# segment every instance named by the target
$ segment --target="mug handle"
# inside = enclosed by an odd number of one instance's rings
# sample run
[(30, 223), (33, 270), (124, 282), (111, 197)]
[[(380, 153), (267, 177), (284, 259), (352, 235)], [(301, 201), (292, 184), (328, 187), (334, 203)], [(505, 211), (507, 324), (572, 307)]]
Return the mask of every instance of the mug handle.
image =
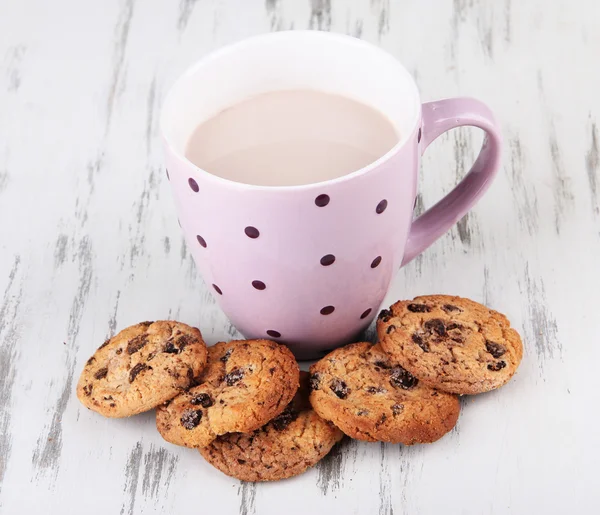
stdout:
[(452, 98), (422, 104), (422, 125), (421, 154), (437, 138), (443, 133), (451, 129), (463, 126), (473, 126), (483, 129), (486, 133), (482, 147), (476, 160), (469, 172), (455, 188), (432, 207), (414, 220), (411, 226), (401, 267), (405, 265), (425, 250), (462, 218), (487, 190), (499, 168), (502, 146), (502, 138), (493, 114), (485, 104), (473, 98)]

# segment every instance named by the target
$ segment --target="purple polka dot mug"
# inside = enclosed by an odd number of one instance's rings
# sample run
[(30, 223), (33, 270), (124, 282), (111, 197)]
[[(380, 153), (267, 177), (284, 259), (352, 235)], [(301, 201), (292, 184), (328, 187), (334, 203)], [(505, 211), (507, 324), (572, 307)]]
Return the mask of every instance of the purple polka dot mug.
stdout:
[[(300, 359), (320, 357), (324, 351), (353, 340), (376, 316), (396, 270), (417, 256), (456, 223), (487, 190), (500, 165), (501, 135), (489, 107), (471, 98), (453, 98), (422, 104), (413, 78), (397, 60), (377, 47), (352, 37), (313, 31), (290, 31), (257, 36), (221, 49), (192, 66), (173, 86), (163, 106), (161, 124), (168, 174), (184, 236), (204, 280), (233, 324), (248, 338), (269, 338), (286, 343)], [(198, 124), (251, 95), (283, 89), (312, 89), (342, 95), (359, 101), (388, 116), (401, 138), (391, 150), (364, 168), (332, 180), (297, 186), (261, 186), (244, 184), (217, 177), (195, 166), (185, 156), (185, 145)], [(485, 130), (485, 138), (479, 156), (468, 174), (450, 193), (419, 217), (412, 220), (421, 154), (433, 140), (450, 129), (469, 125)]]

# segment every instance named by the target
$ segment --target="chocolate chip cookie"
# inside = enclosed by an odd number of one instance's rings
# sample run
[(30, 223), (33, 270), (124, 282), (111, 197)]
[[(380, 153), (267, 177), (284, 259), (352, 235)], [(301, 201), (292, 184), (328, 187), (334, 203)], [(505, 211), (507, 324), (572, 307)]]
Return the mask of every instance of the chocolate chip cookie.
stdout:
[(401, 301), (380, 313), (377, 323), (377, 331), (383, 348), (390, 356), (423, 382), (440, 390), (460, 394), (476, 394), (495, 389), (505, 384), (514, 374), (522, 358), (523, 349), (520, 335), (513, 329), (505, 316), (471, 300), (453, 296), (434, 295), (418, 297), (411, 301)]
[(282, 412), (297, 392), (299, 384), (299, 368), (293, 355), (287, 347), (268, 340), (243, 340), (219, 343), (209, 348), (208, 364), (201, 377), (198, 385), (183, 393), (164, 405), (157, 408), (156, 419), (158, 429), (165, 440), (178, 445), (195, 448), (201, 448), (211, 443), (217, 436), (232, 432), (250, 432), (259, 428)]
[(460, 406), (456, 396), (436, 390), (422, 383), (386, 354), (379, 344), (373, 346), (369, 343), (356, 343), (335, 350), (310, 367), (311, 375), (310, 384), (311, 388), (310, 401), (316, 412), (323, 418), (332, 422), (345, 433), (353, 438), (369, 441), (382, 441), (409, 445), (436, 441), (453, 428), (459, 416)]
[(300, 388), (293, 400), (282, 413), (260, 428), (251, 433), (229, 433), (219, 437), (206, 447), (199, 449), (202, 456), (211, 464), (227, 475), (246, 481), (270, 481), (284, 479), (301, 474), (321, 460), (343, 436), (342, 432), (330, 423), (319, 417), (311, 407), (309, 402), (308, 373), (300, 372)]
[(77, 396), (86, 407), (108, 417), (126, 417), (152, 409), (170, 399), (191, 385), (194, 379), (199, 376), (207, 362), (207, 350), (199, 330), (182, 323), (171, 321), (158, 321), (156, 322), (144, 322), (125, 329), (104, 343), (87, 362), (81, 374), (77, 388)]

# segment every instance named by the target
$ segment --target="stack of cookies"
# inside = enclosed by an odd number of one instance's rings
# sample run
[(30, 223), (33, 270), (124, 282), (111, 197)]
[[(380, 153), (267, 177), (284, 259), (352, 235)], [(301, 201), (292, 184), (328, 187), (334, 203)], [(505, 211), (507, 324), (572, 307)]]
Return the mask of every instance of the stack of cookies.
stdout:
[(317, 415), (309, 404), (308, 373), (300, 373), (295, 357), (286, 346), (267, 340), (246, 340), (219, 343), (207, 349), (199, 330), (178, 322), (159, 321), (141, 323), (126, 329), (104, 343), (86, 363), (78, 384), (77, 396), (85, 406), (107, 417), (124, 417), (155, 409), (157, 428), (165, 440), (178, 445), (199, 449), (206, 460), (225, 473), (240, 479), (250, 481), (278, 480), (300, 474), (323, 458), (344, 435), (340, 430)]
[(198, 450), (207, 461), (226, 474), (247, 481), (279, 480), (297, 475), (319, 462), (344, 435), (361, 440), (410, 444), (435, 442), (455, 426), (460, 408), (456, 394), (474, 394), (497, 388), (508, 381), (522, 359), (522, 341), (504, 316), (467, 299), (445, 296), (430, 296), (397, 303), (380, 314), (377, 323), (379, 344), (356, 343), (335, 350), (310, 367), (310, 375), (301, 371), (289, 348), (270, 340), (244, 340), (219, 343), (207, 349), (199, 330), (175, 321), (144, 322), (128, 328), (105, 342), (85, 364), (77, 389), (78, 398), (87, 407), (107, 417), (126, 417), (156, 408), (157, 428), (166, 441)]

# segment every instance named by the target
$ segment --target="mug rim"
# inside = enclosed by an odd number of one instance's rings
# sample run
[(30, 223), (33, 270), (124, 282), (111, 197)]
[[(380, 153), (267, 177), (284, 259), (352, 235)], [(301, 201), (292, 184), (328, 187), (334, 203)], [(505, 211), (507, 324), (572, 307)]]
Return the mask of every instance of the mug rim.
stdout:
[[(364, 175), (377, 168), (399, 152), (405, 146), (417, 129), (421, 118), (421, 103), (419, 91), (413, 77), (400, 61), (387, 51), (371, 43), (349, 35), (315, 30), (287, 30), (275, 32), (259, 34), (236, 41), (210, 52), (189, 66), (174, 82), (167, 93), (161, 109), (160, 120), (160, 130), (163, 143), (170, 153), (190, 166), (195, 173), (203, 175), (207, 179), (230, 188), (278, 192), (307, 190), (317, 187), (332, 186), (352, 180)], [(419, 107), (415, 111), (416, 115), (411, 124), (411, 128), (406, 137), (401, 138), (391, 149), (374, 161), (363, 167), (341, 176), (323, 181), (297, 185), (262, 185), (250, 184), (227, 179), (211, 173), (195, 164), (175, 149), (167, 137), (164, 129), (167, 110), (172, 97), (180, 84), (192, 76), (205, 65), (258, 40), (270, 39), (297, 38), (301, 39), (308, 37), (316, 37), (324, 40), (341, 41), (347, 44), (370, 49), (376, 51), (386, 58), (393, 66), (397, 67), (405, 78)], [(381, 113), (387, 117), (387, 113)]]

